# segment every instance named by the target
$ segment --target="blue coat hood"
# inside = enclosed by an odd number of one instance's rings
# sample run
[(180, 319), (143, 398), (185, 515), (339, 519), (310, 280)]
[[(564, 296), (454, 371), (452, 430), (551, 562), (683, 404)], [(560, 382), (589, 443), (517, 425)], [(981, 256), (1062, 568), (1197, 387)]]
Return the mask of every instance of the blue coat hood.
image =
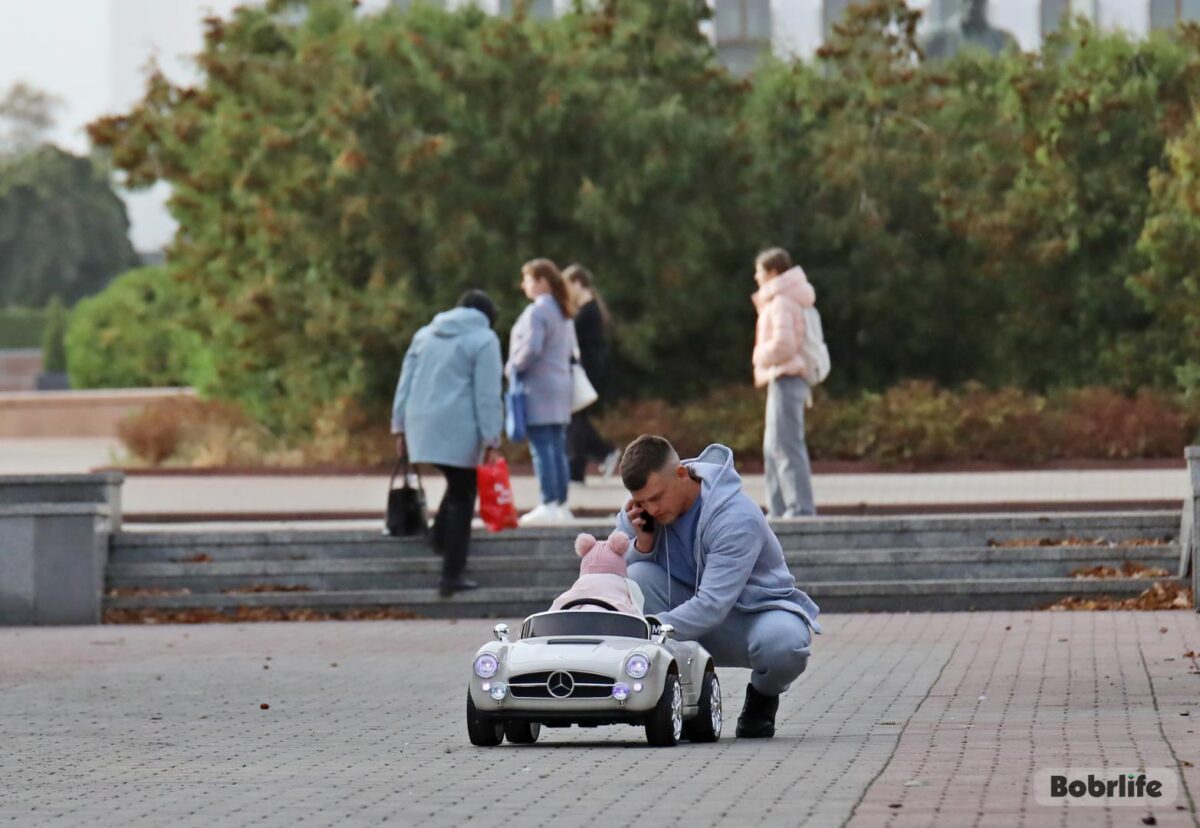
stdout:
[(473, 308), (463, 307), (457, 307), (450, 310), (436, 314), (427, 327), (432, 335), (442, 337), (451, 337), (460, 336), (474, 331), (490, 329), (487, 317), (480, 311)]
[(392, 432), (405, 434), (410, 459), (414, 462), (439, 464), (470, 469), (477, 465), (486, 446), (498, 446), (502, 424), (502, 365), (499, 342), (484, 313), (472, 308), (461, 307), (440, 313), (415, 335), (405, 356), (393, 404)]

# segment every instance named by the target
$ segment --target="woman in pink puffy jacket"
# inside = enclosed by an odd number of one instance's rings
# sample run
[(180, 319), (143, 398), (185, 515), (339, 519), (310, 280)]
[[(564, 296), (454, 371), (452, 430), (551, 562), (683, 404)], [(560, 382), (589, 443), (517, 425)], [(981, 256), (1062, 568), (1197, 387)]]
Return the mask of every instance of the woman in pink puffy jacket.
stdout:
[(801, 268), (793, 265), (790, 255), (780, 247), (761, 252), (756, 259), (755, 279), (760, 289), (751, 296), (758, 313), (753, 363), (755, 386), (768, 388), (764, 444), (764, 459), (769, 516), (781, 518), (815, 515), (810, 463), (805, 438), (804, 414), (810, 391), (803, 375), (806, 368), (804, 353), (805, 332), (804, 309), (815, 305), (815, 291)]

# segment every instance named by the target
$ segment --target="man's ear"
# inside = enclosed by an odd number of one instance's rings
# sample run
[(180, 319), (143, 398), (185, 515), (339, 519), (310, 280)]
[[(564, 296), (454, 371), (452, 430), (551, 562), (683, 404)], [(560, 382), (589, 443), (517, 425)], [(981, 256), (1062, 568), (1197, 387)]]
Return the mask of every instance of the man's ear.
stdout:
[(675, 472), (675, 476), (680, 479), (685, 478), (689, 476), (687, 468), (681, 464), (676, 467)]

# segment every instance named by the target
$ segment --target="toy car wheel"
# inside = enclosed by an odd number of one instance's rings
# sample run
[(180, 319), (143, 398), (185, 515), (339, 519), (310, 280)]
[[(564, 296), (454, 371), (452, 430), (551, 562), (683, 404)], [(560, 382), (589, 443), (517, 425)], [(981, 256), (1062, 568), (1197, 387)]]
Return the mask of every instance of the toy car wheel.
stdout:
[(509, 720), (504, 723), (504, 735), (511, 744), (532, 744), (536, 742), (540, 733), (541, 723), (517, 720)]
[(696, 716), (687, 722), (684, 727), (685, 734), (691, 742), (716, 742), (720, 737), (723, 721), (723, 716), (720, 686), (715, 672), (710, 670), (705, 672), (702, 681), (701, 692)]
[(647, 740), (652, 746), (675, 746), (682, 736), (683, 724), (683, 700), (681, 687), (678, 676), (674, 674), (668, 674), (662, 694), (654, 709), (649, 715), (645, 724)]
[(502, 722), (496, 721), (482, 715), (478, 711), (468, 691), (467, 706), (467, 726), (469, 739), (472, 744), (478, 746), (498, 746), (504, 738), (504, 726)]

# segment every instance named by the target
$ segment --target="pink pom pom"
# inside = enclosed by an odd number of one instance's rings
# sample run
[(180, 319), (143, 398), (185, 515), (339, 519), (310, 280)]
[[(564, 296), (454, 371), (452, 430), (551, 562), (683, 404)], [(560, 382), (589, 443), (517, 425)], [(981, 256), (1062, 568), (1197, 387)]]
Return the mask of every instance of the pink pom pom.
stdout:
[(629, 545), (630, 539), (624, 532), (617, 530), (610, 535), (607, 542), (611, 550), (618, 555), (624, 555)]
[(595, 545), (597, 541), (595, 537), (589, 534), (582, 533), (575, 539), (575, 550), (577, 555), (581, 557), (585, 556)]

